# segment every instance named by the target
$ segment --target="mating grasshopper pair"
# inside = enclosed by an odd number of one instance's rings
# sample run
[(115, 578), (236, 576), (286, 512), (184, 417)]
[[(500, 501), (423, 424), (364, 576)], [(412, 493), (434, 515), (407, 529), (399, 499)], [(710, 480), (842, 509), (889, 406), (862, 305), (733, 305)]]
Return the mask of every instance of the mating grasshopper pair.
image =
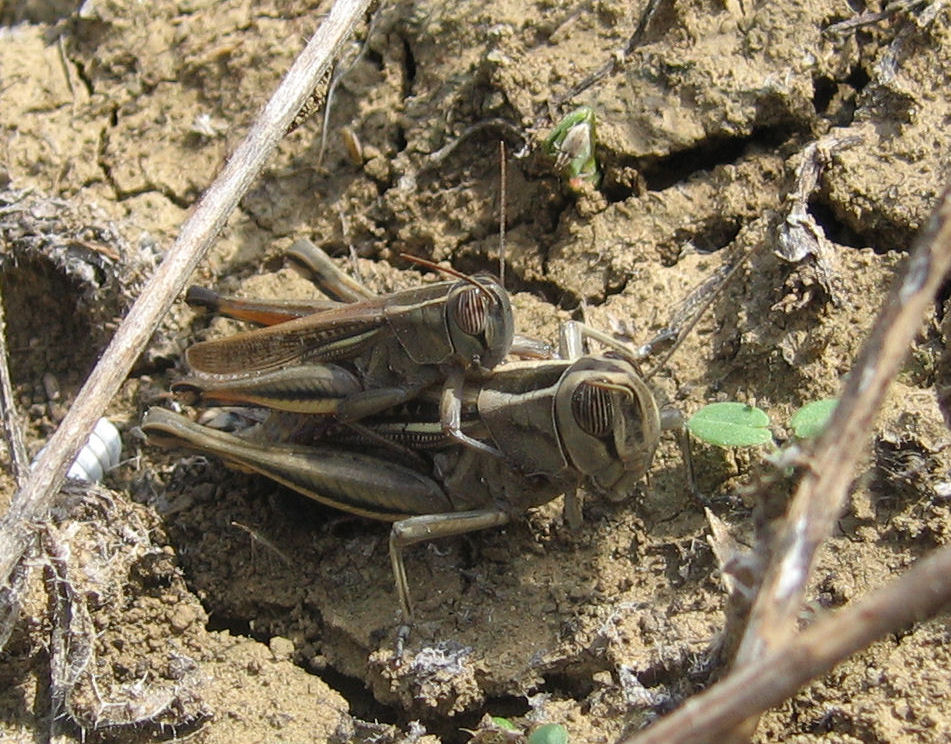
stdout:
[[(513, 346), (514, 326), (509, 298), (495, 280), (482, 275), (374, 298), (347, 278), (316, 247), (298, 244), (293, 253), (310, 267), (325, 290), (347, 303), (288, 304), (225, 300), (206, 290), (190, 290), (190, 301), (226, 315), (257, 322), (267, 327), (193, 345), (185, 354), (193, 373), (172, 388), (195, 402), (265, 406), (271, 412), (259, 431), (239, 436), (200, 425), (162, 408), (148, 411), (141, 426), (152, 442), (214, 455), (239, 468), (257, 472), (330, 506), (359, 515), (392, 522), (390, 554), (404, 621), (411, 622), (412, 609), (402, 550), (417, 542), (503, 525), (525, 510), (566, 495), (565, 515), (571, 523), (581, 520), (575, 493), (582, 485), (617, 496), (627, 495), (649, 467), (662, 429), (677, 423), (663, 416), (630, 351), (579, 324), (566, 324), (562, 333), (563, 358), (514, 362), (497, 367)], [(614, 354), (582, 355), (584, 336), (593, 336), (613, 347)]]

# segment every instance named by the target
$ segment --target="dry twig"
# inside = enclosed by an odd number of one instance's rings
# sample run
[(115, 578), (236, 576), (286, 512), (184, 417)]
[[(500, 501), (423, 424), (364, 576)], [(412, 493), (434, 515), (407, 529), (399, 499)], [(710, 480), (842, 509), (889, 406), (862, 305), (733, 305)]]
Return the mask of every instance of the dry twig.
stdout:
[(45, 518), (68, 468), (109, 400), (119, 388), (133, 362), (145, 347), (151, 335), (236, 205), (259, 172), (296, 114), (330, 65), (340, 46), (369, 4), (370, 0), (337, 0), (328, 16), (296, 60), (247, 135), (181, 228), (180, 235), (124, 320), (60, 426), (52, 437), (26, 483), (15, 496), (8, 512), (0, 522), (0, 585), (6, 585), (32, 537), (30, 525)]
[(782, 702), (808, 681), (828, 672), (840, 661), (878, 639), (937, 613), (951, 601), (951, 586), (945, 578), (951, 573), (951, 548), (945, 547), (922, 560), (900, 578), (892, 581), (884, 588), (820, 621), (785, 645), (730, 674), (710, 689), (691, 698), (681, 708), (644, 731), (626, 740), (626, 744), (687, 744), (705, 741), (720, 741), (721, 733), (740, 723), (754, 711), (761, 712)]
[(552, 123), (552, 112), (557, 110), (563, 105), (585, 91), (604, 78), (617, 72), (622, 68), (635, 49), (644, 41), (648, 27), (661, 4), (659, 0), (649, 0), (640, 14), (636, 28), (623, 47), (614, 51), (609, 59), (600, 67), (564, 93), (555, 97), (537, 111), (532, 130), (539, 130), (543, 125)]
[(247, 533), (252, 541), (252, 549), (255, 543), (260, 543), (279, 557), (286, 566), (294, 566), (294, 561), (272, 541), (266, 538), (263, 533), (239, 522), (235, 521), (231, 521), (230, 525)]
[(22, 430), (16, 408), (9, 368), (9, 359), (6, 341), (5, 315), (2, 296), (0, 296), (0, 411), (5, 434), (10, 453), (13, 474), (18, 487), (23, 485), (29, 473), (29, 461), (22, 435)]
[[(889, 3), (880, 11), (868, 11), (832, 25), (825, 29), (825, 33), (832, 35), (843, 35), (861, 27), (878, 23), (896, 16), (917, 12), (930, 4), (930, 0), (896, 0)], [(938, 6), (944, 3), (933, 3)]]
[[(22, 435), (22, 430), (16, 408), (9, 368), (9, 359), (6, 341), (5, 314), (2, 296), (0, 296), (0, 415), (10, 454), (12, 470), (17, 487), (21, 487), (26, 481), (29, 471), (29, 461)], [(8, 575), (6, 585), (0, 584), (0, 650), (4, 647), (12, 632), (19, 613), (19, 599), (26, 584), (30, 569), (21, 563)]]
[[(951, 599), (951, 587), (945, 579), (951, 563), (951, 552), (947, 547), (915, 568), (892, 586), (833, 618), (822, 621), (790, 643), (819, 546), (831, 532), (844, 504), (853, 471), (886, 391), (899, 368), (926, 309), (951, 265), (951, 187), (945, 190), (932, 217), (919, 235), (903, 272), (894, 285), (851, 374), (833, 418), (804, 461), (809, 465), (781, 528), (737, 656), (734, 673), (644, 733), (626, 740), (631, 744), (690, 742), (714, 736), (779, 702), (813, 676), (828, 670), (839, 660), (885, 634), (936, 612)], [(734, 734), (737, 739), (751, 735), (756, 723), (748, 719)]]

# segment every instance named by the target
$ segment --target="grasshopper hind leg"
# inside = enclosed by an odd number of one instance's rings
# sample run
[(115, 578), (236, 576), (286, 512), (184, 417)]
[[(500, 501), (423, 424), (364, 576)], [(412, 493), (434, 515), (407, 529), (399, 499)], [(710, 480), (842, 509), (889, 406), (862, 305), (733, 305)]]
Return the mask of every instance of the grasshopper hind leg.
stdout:
[(191, 286), (187, 291), (185, 300), (191, 307), (199, 308), (216, 315), (267, 327), (290, 321), (304, 316), (326, 311), (339, 307), (341, 303), (331, 300), (309, 300), (291, 301), (268, 299), (254, 299), (238, 298), (221, 295), (213, 290), (198, 286)]
[(501, 510), (491, 509), (477, 510), (415, 516), (395, 522), (392, 528), (389, 543), (389, 551), (401, 609), (403, 622), (400, 632), (400, 638), (404, 639), (413, 620), (412, 604), (403, 556), (404, 549), (420, 542), (463, 534), (475, 531), (503, 525), (510, 521), (509, 515)]
[(373, 298), (377, 295), (339, 269), (325, 252), (308, 239), (300, 239), (291, 246), (286, 255), (309, 274), (312, 282), (320, 289), (334, 299), (343, 302), (357, 302)]

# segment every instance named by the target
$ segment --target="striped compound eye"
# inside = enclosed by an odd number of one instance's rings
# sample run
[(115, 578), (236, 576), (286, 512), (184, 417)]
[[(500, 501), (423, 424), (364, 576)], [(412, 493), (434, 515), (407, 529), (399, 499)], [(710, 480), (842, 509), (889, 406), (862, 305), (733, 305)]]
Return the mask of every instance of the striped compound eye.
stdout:
[(571, 403), (572, 414), (579, 427), (585, 432), (597, 438), (602, 438), (612, 432), (615, 413), (615, 406), (610, 390), (595, 384), (585, 382), (578, 385), (572, 396)]
[(454, 319), (459, 328), (465, 333), (474, 336), (482, 334), (486, 328), (489, 305), (489, 299), (486, 292), (476, 287), (471, 287), (465, 289), (458, 294), (454, 308)]

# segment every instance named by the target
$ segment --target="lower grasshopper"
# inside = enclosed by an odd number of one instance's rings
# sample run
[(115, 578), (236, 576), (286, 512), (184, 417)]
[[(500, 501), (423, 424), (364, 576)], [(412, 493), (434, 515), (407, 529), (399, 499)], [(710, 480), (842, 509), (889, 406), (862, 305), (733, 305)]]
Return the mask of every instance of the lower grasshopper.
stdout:
[(424, 390), (442, 383), (446, 431), (457, 440), (479, 449), (487, 446), (469, 438), (459, 430), (459, 392), (466, 377), (483, 377), (507, 355), (513, 343), (514, 323), (508, 294), (493, 277), (480, 274), (376, 297), (341, 273), (325, 254), (308, 241), (299, 241), (291, 250), (341, 302), (294, 303), (226, 300), (207, 290), (191, 288), (187, 297), (192, 304), (208, 306), (216, 311), (268, 326), (221, 339), (197, 343), (186, 350), (186, 359), (193, 373), (173, 386), (173, 392), (197, 402), (254, 405), (292, 412), (331, 415), (338, 421), (355, 421), (411, 399)]

